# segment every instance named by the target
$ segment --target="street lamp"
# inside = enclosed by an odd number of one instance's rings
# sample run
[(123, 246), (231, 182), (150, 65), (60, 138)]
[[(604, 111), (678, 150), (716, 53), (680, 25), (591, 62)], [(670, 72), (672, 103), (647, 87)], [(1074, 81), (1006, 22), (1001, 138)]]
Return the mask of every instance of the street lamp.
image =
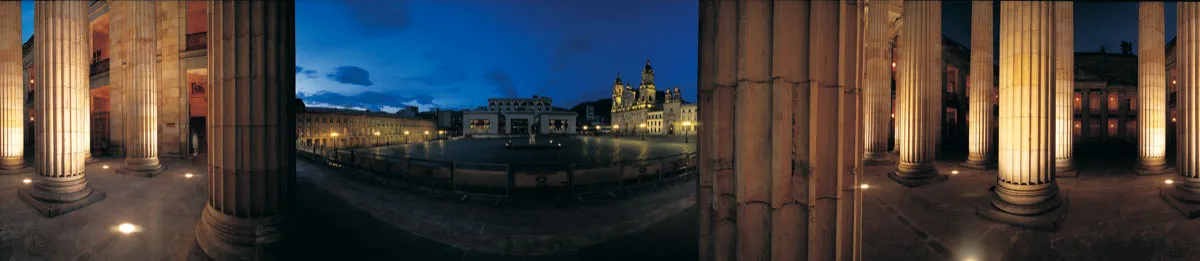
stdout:
[(406, 130), (405, 132), (404, 130), (405, 140), (406, 145), (408, 142), (408, 136), (410, 132)]
[(646, 132), (646, 125), (645, 123), (641, 123), (640, 122), (639, 127), (644, 130), (643, 131), (642, 140), (645, 140)]
[(375, 137), (376, 135), (375, 145), (378, 146), (380, 142), (379, 137), (381, 134), (381, 132), (377, 131), (376, 131), (373, 133)]
[(430, 133), (427, 129), (425, 132), (424, 130), (424, 133), (426, 141), (428, 141), (428, 137)]
[(620, 126), (615, 124), (614, 123), (612, 132), (615, 139), (616, 136)]
[(685, 143), (688, 143), (688, 131), (689, 129), (692, 124), (690, 121), (685, 121), (681, 124), (684, 126), (683, 131), (684, 129)]

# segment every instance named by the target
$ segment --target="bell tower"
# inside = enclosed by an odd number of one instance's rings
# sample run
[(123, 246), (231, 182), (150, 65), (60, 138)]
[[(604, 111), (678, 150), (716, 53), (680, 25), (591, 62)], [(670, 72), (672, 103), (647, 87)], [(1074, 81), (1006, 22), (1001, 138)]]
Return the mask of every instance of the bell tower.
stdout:
[(612, 111), (615, 111), (621, 106), (624, 88), (623, 86), (624, 84), (618, 72), (616, 78), (613, 84), (612, 101)]

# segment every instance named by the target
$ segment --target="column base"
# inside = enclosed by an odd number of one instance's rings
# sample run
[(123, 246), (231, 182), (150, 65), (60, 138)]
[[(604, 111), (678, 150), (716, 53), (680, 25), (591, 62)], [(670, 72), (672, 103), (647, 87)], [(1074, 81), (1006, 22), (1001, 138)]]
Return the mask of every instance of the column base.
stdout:
[(34, 188), (20, 188), (17, 193), (21, 200), (32, 207), (40, 213), (50, 218), (56, 217), (87, 206), (100, 201), (106, 198), (106, 192), (98, 190), (93, 188), (89, 194), (81, 199), (69, 202), (58, 202), (41, 200), (30, 194)]
[(1078, 178), (1079, 174), (1078, 170), (1074, 168), (1072, 168), (1068, 170), (1057, 170), (1056, 168), (1055, 176), (1058, 178)]
[(121, 167), (116, 170), (117, 173), (128, 175), (144, 177), (153, 177), (164, 172), (167, 168), (165, 165), (158, 164), (151, 166), (134, 166), (126, 165)]
[(1175, 169), (1166, 165), (1151, 166), (1147, 166), (1139, 164), (1132, 169), (1137, 175), (1142, 176), (1152, 176), (1168, 174), (1172, 174), (1177, 173)]
[(992, 161), (988, 162), (974, 162), (969, 160), (958, 165), (965, 168), (979, 170), (987, 170), (996, 168), (996, 162)]
[(1057, 172), (1061, 172), (1072, 171), (1076, 170), (1076, 166), (1072, 163), (1074, 162), (1066, 161), (1068, 162), (1056, 162), (1055, 167), (1055, 171)]
[(1175, 196), (1175, 194), (1191, 194), (1194, 198), (1195, 193), (1176, 191), (1181, 183), (1177, 183), (1168, 188), (1160, 188), (1160, 197), (1169, 205), (1173, 208), (1179, 211), (1187, 218), (1192, 219), (1200, 217), (1200, 202), (1196, 202), (1192, 200), (1185, 199), (1181, 199)]
[(17, 168), (7, 168), (10, 166), (6, 166), (0, 169), (0, 175), (14, 175), (29, 174), (33, 174), (34, 171), (32, 167), (28, 166), (22, 166), (17, 166)]
[(926, 177), (910, 177), (902, 176), (896, 172), (889, 172), (888, 175), (889, 178), (906, 187), (910, 188), (933, 184), (942, 182), (948, 180), (948, 176), (934, 171), (934, 175)]
[[(1038, 204), (1054, 207), (1050, 211), (1042, 213), (1030, 215), (1026, 215), (1010, 213), (1003, 210), (994, 204), (1001, 202), (994, 190), (991, 194), (991, 202), (985, 206), (977, 207), (975, 213), (979, 217), (1000, 223), (1008, 224), (1013, 226), (1030, 229), (1053, 231), (1057, 230), (1065, 218), (1068, 205), (1068, 200), (1066, 195), (1061, 193), (1056, 197), (1060, 197), (1062, 203), (1049, 201)], [(1036, 205), (1032, 207), (1043, 207)], [(1053, 206), (1053, 204), (1058, 204), (1058, 206)]]
[(279, 215), (259, 218), (243, 218), (226, 215), (206, 204), (205, 209), (196, 227), (196, 241), (207, 257), (213, 260), (287, 260), (286, 243), (281, 233), (283, 228)]

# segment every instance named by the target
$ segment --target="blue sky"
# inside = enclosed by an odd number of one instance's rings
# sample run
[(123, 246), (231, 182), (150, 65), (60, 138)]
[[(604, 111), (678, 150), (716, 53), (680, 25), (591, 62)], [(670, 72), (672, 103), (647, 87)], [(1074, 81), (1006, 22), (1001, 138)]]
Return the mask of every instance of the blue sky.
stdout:
[[(619, 72), (625, 81), (637, 84), (643, 63), (649, 58), (657, 73), (656, 82), (660, 89), (679, 85), (687, 100), (694, 101), (696, 96), (698, 2), (686, 0), (639, 1), (635, 0), (511, 0), (499, 1), (477, 0), (422, 1), (412, 0), (354, 0), (350, 1), (298, 0), (296, 7), (297, 23), (297, 95), (311, 105), (393, 110), (408, 105), (420, 106), (424, 110), (435, 108), (465, 108), (483, 105), (489, 97), (510, 97), (551, 96), (558, 107), (570, 107), (580, 102), (605, 98), (610, 95), (613, 78)], [(1130, 2), (1076, 2), (1075, 7), (1075, 51), (1098, 51), (1102, 45), (1111, 53), (1119, 53), (1119, 41), (1137, 42), (1137, 4)], [(943, 4), (943, 33), (963, 44), (969, 43), (970, 3), (950, 1)], [(23, 31), (26, 39), (32, 34), (33, 10), (30, 0), (23, 2)], [(1166, 41), (1175, 37), (1175, 3), (1166, 3)]]

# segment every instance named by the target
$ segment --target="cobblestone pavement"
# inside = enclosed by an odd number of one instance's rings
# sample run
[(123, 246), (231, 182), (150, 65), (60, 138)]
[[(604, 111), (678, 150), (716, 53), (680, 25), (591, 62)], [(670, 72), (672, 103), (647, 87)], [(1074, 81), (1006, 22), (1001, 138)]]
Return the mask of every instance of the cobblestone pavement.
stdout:
[[(1200, 253), (1199, 243), (1200, 221), (1187, 219), (1160, 199), (1158, 190), (1165, 187), (1164, 180), (1173, 176), (1138, 176), (1130, 171), (1133, 161), (1126, 155), (1099, 155), (1078, 160), (1079, 178), (1058, 178), (1061, 190), (1069, 199), (1067, 215), (1061, 229), (1051, 232), (1022, 229), (985, 220), (974, 215), (974, 207), (988, 206), (988, 188), (995, 183), (996, 170), (979, 171), (956, 167), (962, 160), (941, 160), (937, 166), (944, 174), (957, 169), (960, 174), (952, 175), (947, 182), (914, 188), (905, 188), (887, 178), (886, 174), (893, 166), (869, 166), (864, 180), (872, 186), (865, 194), (869, 200), (864, 203), (864, 260), (964, 260), (970, 258), (977, 260), (1195, 260)], [(889, 220), (898, 220), (900, 226)]]

